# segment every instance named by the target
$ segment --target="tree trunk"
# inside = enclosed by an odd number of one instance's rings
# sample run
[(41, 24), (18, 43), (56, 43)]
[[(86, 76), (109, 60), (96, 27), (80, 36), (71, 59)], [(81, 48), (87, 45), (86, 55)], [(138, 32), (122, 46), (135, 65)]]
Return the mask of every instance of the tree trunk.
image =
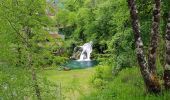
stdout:
[(128, 5), (130, 10), (130, 13), (132, 21), (132, 28), (134, 32), (135, 43), (136, 49), (137, 58), (140, 68), (141, 73), (143, 77), (146, 87), (147, 91), (150, 92), (155, 93), (159, 93), (161, 89), (159, 81), (156, 76), (155, 74), (150, 73), (146, 59), (144, 54), (143, 45), (143, 41), (141, 39), (141, 33), (139, 28), (140, 28), (138, 17), (136, 3), (135, 5), (135, 0), (126, 0), (128, 1)]
[(37, 81), (36, 75), (32, 62), (32, 56), (29, 52), (28, 55), (28, 62), (29, 66), (28, 64), (29, 68), (31, 68), (32, 79), (33, 81), (33, 86), (35, 90), (35, 94), (36, 94), (38, 100), (43, 100), (41, 98), (40, 91)]
[(28, 52), (28, 66), (31, 70), (32, 79), (33, 83), (33, 86), (35, 90), (35, 94), (36, 94), (38, 100), (43, 100), (41, 98), (41, 94), (38, 83), (36, 74), (33, 63), (32, 55), (33, 49), (32, 51), (32, 46), (29, 42), (29, 39), (33, 38), (32, 37), (31, 30), (32, 29), (27, 26), (25, 26), (25, 31), (26, 37), (25, 35), (26, 43), (27, 44), (25, 44), (27, 48)]
[(38, 100), (42, 100), (41, 97), (40, 91), (37, 81), (35, 71), (33, 67), (32, 69), (32, 79), (34, 83), (34, 87), (36, 94)]
[(156, 54), (158, 43), (159, 30), (160, 18), (160, 6), (161, 0), (155, 0), (155, 5), (153, 11), (152, 28), (151, 26), (151, 38), (149, 50), (148, 61), (148, 66), (151, 73), (156, 74)]
[(164, 70), (164, 79), (163, 77), (164, 81), (164, 85), (166, 90), (170, 90), (170, 11), (169, 14), (167, 25), (166, 34), (165, 38), (166, 42), (166, 53), (165, 58), (166, 56), (165, 60), (166, 59)]

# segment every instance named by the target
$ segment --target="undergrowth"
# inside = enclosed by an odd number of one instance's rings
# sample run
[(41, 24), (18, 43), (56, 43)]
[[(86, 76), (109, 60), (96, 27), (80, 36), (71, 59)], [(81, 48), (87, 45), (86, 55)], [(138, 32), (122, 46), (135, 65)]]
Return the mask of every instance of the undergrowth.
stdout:
[[(103, 66), (98, 68), (97, 68), (96, 72), (91, 80), (92, 86), (96, 87), (95, 88), (89, 95), (83, 96), (82, 95), (81, 100), (170, 100), (167, 98), (170, 98), (170, 94), (168, 92), (164, 92), (159, 95), (148, 94), (145, 90), (144, 85), (144, 83), (142, 77), (138, 68), (134, 67), (130, 68), (126, 68), (120, 71), (117, 75), (112, 77), (113, 78), (107, 78), (111, 76), (107, 75), (108, 71), (109, 67), (107, 66)], [(105, 73), (106, 71), (107, 73)]]

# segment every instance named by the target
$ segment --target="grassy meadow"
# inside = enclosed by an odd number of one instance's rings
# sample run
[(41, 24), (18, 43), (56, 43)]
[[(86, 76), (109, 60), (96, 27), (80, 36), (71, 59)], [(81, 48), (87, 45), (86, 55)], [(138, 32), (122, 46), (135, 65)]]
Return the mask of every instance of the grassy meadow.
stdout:
[[(96, 72), (97, 72), (98, 67), (102, 67), (101, 66), (97, 66), (93, 68), (81, 69), (79, 69), (67, 71), (58, 71), (55, 69), (44, 70), (40, 72), (40, 75), (47, 78), (50, 81), (60, 86), (62, 99), (65, 100), (169, 100), (170, 96), (170, 94), (167, 92), (162, 93), (159, 95), (157, 95), (147, 94), (146, 90), (142, 87), (144, 87), (144, 83), (141, 76), (139, 69), (135, 67), (123, 69), (119, 74), (114, 77), (113, 76), (113, 80), (111, 80), (102, 86), (101, 84), (96, 87), (93, 85), (97, 85), (92, 83), (91, 82), (92, 77), (94, 77)], [(104, 69), (105, 67), (107, 68), (109, 66), (105, 66)], [(102, 88), (99, 87), (103, 86), (102, 87)]]

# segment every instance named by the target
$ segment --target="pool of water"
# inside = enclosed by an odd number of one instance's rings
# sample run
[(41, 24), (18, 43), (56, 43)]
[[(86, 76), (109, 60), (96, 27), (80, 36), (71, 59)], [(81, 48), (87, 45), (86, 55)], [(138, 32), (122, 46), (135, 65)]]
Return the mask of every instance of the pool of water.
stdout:
[(87, 61), (79, 61), (75, 60), (71, 60), (69, 61), (65, 64), (62, 66), (72, 69), (81, 69), (86, 68), (93, 67), (99, 63), (95, 60)]

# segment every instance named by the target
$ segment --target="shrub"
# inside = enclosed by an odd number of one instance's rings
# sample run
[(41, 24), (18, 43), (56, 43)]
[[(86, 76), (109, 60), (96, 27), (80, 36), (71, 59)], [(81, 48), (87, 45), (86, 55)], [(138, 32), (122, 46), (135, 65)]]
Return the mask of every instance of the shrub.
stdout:
[(96, 67), (96, 71), (95, 74), (91, 77), (90, 81), (94, 87), (101, 88), (103, 88), (109, 81), (113, 79), (112, 71), (112, 67), (110, 66), (104, 66), (100, 65)]

